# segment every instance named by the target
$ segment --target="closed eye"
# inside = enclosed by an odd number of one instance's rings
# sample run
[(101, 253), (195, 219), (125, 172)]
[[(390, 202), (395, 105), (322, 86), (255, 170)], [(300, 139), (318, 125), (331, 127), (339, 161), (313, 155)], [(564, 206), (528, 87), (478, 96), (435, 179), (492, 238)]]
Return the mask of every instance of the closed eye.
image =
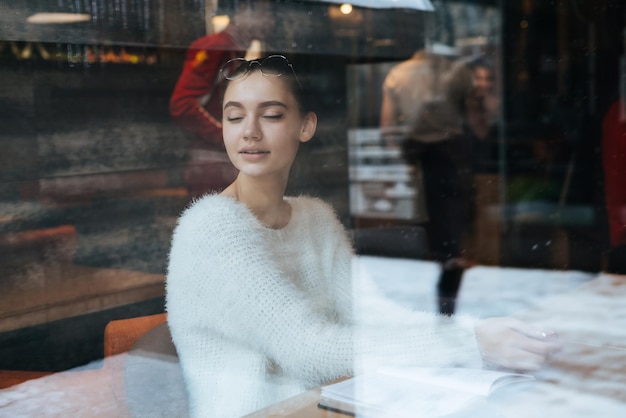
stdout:
[(225, 119), (229, 122), (237, 122), (242, 120), (244, 118), (241, 116), (236, 116), (232, 117), (228, 117)]
[(278, 120), (283, 118), (283, 114), (282, 113), (280, 114), (276, 114), (264, 115), (263, 117), (266, 119), (274, 120)]

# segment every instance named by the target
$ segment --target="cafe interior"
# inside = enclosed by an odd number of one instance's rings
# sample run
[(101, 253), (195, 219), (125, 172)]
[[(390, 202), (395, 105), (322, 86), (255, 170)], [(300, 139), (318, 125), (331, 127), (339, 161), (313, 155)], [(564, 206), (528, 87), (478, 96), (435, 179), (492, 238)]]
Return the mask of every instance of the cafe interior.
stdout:
[[(563, 339), (563, 349), (530, 388), (493, 398), (488, 417), (619, 417), (626, 412), (626, 106), (626, 4), (621, 0), (354, 0), (272, 0), (274, 27), (266, 39), (252, 41), (249, 54), (283, 54), (314, 86), (319, 125), (314, 140), (301, 147), (292, 171), (287, 194), (318, 196), (332, 205), (352, 240), (356, 259), (390, 299), (411, 309), (438, 312), (436, 286), (443, 264), (432, 255), (432, 235), (425, 183), (427, 165), (408, 161), (401, 141), (381, 122), (389, 72), (420, 54), (434, 64), (436, 79), (431, 88), (436, 94), (455, 62), (478, 57), (490, 63), (489, 89), (491, 150), (489, 168), (462, 174), (471, 182), (473, 199), (462, 215), (471, 217), (463, 248), (469, 261), (455, 299), (455, 313), (483, 318), (510, 315), (552, 327)], [(190, 44), (200, 37), (220, 32), (229, 23), (233, 0), (27, 0), (0, 4), (0, 417), (46, 416), (123, 417), (188, 417), (184, 383), (167, 326), (165, 283), (171, 238), (180, 213), (193, 201), (184, 173), (192, 155), (193, 135), (174, 122), (167, 108)], [(342, 417), (340, 413), (318, 409), (319, 388), (251, 416)]]

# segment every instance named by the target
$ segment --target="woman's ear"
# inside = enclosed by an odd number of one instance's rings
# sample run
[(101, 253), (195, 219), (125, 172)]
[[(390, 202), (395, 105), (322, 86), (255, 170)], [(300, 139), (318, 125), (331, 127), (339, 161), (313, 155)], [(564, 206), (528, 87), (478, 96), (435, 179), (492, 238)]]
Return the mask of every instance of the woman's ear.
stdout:
[(307, 142), (312, 139), (316, 131), (317, 121), (317, 115), (313, 112), (308, 112), (305, 116), (303, 122), (299, 138), (299, 142)]

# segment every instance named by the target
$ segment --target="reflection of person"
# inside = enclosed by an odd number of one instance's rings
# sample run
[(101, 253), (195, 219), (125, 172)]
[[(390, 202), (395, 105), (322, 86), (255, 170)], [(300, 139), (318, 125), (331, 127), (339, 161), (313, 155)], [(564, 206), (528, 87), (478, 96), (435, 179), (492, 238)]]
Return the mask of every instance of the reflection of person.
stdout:
[(626, 113), (623, 100), (618, 100), (612, 104), (603, 121), (602, 155), (605, 185), (605, 197), (609, 223), (610, 243), (610, 249), (608, 255), (608, 271), (612, 273), (626, 274)]
[(290, 169), (300, 145), (313, 139), (318, 117), (306, 107), (304, 89), (286, 58), (274, 56), (258, 61), (239, 60), (226, 66), (223, 72), (228, 81), (223, 101), (223, 137), (228, 156), (240, 172), (234, 182), (219, 194), (210, 194), (194, 202), (183, 214), (174, 233), (168, 267), (167, 286), (168, 321), (186, 381), (192, 417), (228, 417), (241, 416), (321, 384), (383, 365), (430, 365), (473, 364), (482, 360), (520, 369), (539, 368), (558, 344), (533, 326), (511, 319), (496, 318), (475, 323), (470, 319), (458, 320), (407, 310), (386, 299), (361, 275), (352, 274), (353, 253), (346, 233), (330, 206), (314, 197), (284, 197)]
[[(446, 58), (436, 57), (422, 48), (414, 53), (410, 59), (401, 62), (390, 69), (384, 80), (382, 88), (382, 101), (380, 117), (380, 129), (381, 137), (387, 146), (393, 148), (400, 146), (407, 137), (423, 105), (434, 100), (438, 93), (438, 75), (445, 65)], [(412, 217), (415, 222), (424, 223), (427, 219), (423, 189), (422, 170), (419, 162), (415, 161), (413, 165), (413, 186), (416, 190)]]
[(380, 122), (381, 135), (389, 145), (398, 145), (398, 141), (405, 139), (410, 127), (414, 125), (417, 116), (422, 105), (434, 99), (437, 93), (437, 81), (435, 65), (432, 58), (423, 50), (418, 50), (411, 58), (398, 64), (391, 69), (385, 78), (382, 90), (383, 94), (382, 99)]
[(170, 113), (174, 120), (185, 130), (195, 135), (196, 140), (191, 147), (191, 161), (185, 173), (185, 177), (190, 194), (194, 197), (200, 196), (210, 190), (221, 190), (235, 178), (236, 172), (225, 153), (221, 136), (221, 111), (220, 104), (223, 91), (223, 83), (218, 83), (219, 77), (218, 71), (221, 65), (232, 58), (244, 55), (253, 40), (265, 37), (272, 28), (272, 19), (269, 6), (269, 1), (233, 0), (234, 14), (228, 25), (223, 31), (197, 39), (189, 46), (183, 68), (170, 100)]
[(455, 301), (465, 268), (471, 263), (467, 254), (466, 241), (474, 213), (473, 188), (474, 176), (478, 173), (495, 172), (497, 151), (496, 137), (493, 125), (492, 75), (489, 67), (484, 60), (464, 58), (454, 63), (444, 82), (444, 99), (425, 104), (403, 146), (406, 159), (410, 164), (421, 164), (426, 204), (429, 220), (426, 225), (429, 248), (433, 258), (443, 263), (437, 287), (440, 313), (451, 314), (455, 309)]

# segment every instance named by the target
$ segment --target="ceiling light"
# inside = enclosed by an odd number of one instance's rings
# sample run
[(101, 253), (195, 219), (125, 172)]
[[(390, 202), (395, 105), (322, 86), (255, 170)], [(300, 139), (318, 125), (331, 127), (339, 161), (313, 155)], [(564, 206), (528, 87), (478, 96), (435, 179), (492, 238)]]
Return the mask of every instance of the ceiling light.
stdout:
[(353, 9), (352, 5), (348, 3), (344, 3), (340, 5), (340, 10), (342, 14), (347, 15), (351, 13)]
[(90, 21), (92, 17), (88, 14), (70, 13), (37, 13), (28, 17), (27, 20), (28, 23), (37, 24), (64, 24), (84, 22)]
[[(402, 8), (426, 11), (434, 11), (434, 7), (430, 0), (350, 0), (350, 3), (354, 6), (379, 9), (392, 8)], [(340, 4), (345, 3), (346, 0), (316, 0), (322, 2)]]

